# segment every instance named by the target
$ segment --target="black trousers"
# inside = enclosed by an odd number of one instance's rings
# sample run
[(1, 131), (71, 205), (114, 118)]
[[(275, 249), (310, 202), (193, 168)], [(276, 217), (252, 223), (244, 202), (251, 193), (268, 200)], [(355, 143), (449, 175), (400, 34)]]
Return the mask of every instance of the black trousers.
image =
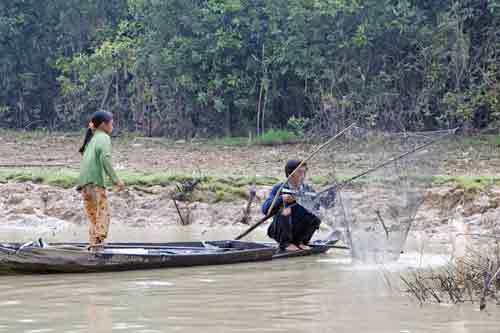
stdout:
[(300, 245), (301, 243), (307, 245), (315, 232), (319, 227), (321, 220), (317, 217), (309, 212), (300, 205), (291, 206), (291, 215), (287, 216), (283, 216), (281, 211), (278, 212), (273, 221), (269, 227), (267, 232), (269, 237), (273, 239), (279, 243), (281, 249), (285, 248), (290, 244)]

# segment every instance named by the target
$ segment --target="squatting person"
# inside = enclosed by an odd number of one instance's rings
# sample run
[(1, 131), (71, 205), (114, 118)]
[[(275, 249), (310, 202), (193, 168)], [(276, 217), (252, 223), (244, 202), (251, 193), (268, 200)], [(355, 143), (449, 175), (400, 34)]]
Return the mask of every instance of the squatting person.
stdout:
[[(268, 236), (278, 242), (281, 250), (292, 251), (310, 249), (308, 244), (314, 233), (319, 227), (321, 222), (319, 218), (298, 203), (294, 195), (290, 194), (278, 193), (283, 183), (279, 183), (274, 186), (265, 202), (262, 204), (262, 213), (266, 215), (275, 214), (274, 219), (268, 229)], [(304, 183), (307, 169), (307, 165), (303, 164), (289, 179), (281, 192), (287, 192), (283, 190), (296, 193), (314, 192), (311, 186)], [(288, 178), (292, 173), (302, 162), (298, 160), (289, 160), (285, 166), (285, 173)], [(269, 211), (275, 196), (278, 196), (271, 212)]]

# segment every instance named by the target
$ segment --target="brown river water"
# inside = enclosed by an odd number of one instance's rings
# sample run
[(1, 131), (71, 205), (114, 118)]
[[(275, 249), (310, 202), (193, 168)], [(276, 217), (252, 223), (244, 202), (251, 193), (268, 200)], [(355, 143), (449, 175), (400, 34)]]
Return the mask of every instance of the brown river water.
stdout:
[[(422, 257), (416, 252), (407, 251), (397, 263), (382, 265), (354, 264), (345, 250), (333, 250), (325, 255), (267, 262), (218, 266), (112, 273), (90, 274), (0, 276), (0, 332), (144, 332), (371, 332), (440, 332), (461, 333), (500, 332), (500, 307), (489, 306), (487, 312), (480, 312), (477, 305), (447, 306), (430, 304), (421, 306), (401, 291), (398, 276), (409, 269), (430, 266), (437, 267), (447, 259), (445, 255), (429, 254)], [(153, 230), (113, 226), (111, 241), (161, 241), (203, 239), (226, 239), (231, 238), (242, 229), (227, 227), (202, 232), (195, 228), (158, 228)], [(4, 240), (30, 240), (34, 229), (8, 228), (0, 231)], [(46, 240), (84, 240), (84, 228), (65, 232), (43, 234)], [(253, 236), (254, 240), (265, 239), (262, 229)]]

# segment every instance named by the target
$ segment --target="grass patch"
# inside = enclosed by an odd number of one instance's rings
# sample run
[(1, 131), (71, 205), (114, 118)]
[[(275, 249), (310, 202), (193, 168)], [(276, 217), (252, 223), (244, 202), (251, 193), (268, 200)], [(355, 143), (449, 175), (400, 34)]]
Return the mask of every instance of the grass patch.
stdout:
[(291, 131), (285, 130), (274, 129), (270, 129), (264, 133), (261, 137), (251, 139), (247, 137), (225, 137), (212, 139), (207, 141), (208, 144), (218, 145), (225, 146), (237, 146), (260, 145), (270, 145), (291, 144), (301, 142), (304, 140), (303, 136), (297, 134)]
[(309, 179), (309, 181), (316, 185), (324, 186), (332, 183), (332, 179), (328, 177), (324, 176), (310, 176)]
[[(128, 185), (151, 186), (165, 186), (200, 179), (202, 184), (216, 184), (239, 187), (247, 186), (255, 184), (260, 186), (269, 185), (273, 185), (280, 180), (273, 177), (227, 177), (205, 176), (201, 177), (185, 174), (160, 172), (152, 173), (126, 172), (118, 172), (119, 177)], [(78, 182), (78, 171), (65, 169), (61, 170), (47, 170), (35, 168), (31, 169), (0, 169), (0, 182), (29, 182), (52, 185), (62, 187), (67, 187), (76, 186)]]
[[(192, 200), (210, 202), (225, 202), (246, 199), (249, 193), (249, 186), (255, 185), (260, 186), (271, 186), (283, 180), (272, 177), (228, 177), (206, 176), (201, 178), (201, 182)], [(29, 182), (65, 188), (71, 188), (76, 186), (78, 182), (78, 171), (72, 170), (21, 169), (0, 169), (0, 183), (14, 182), (18, 183)], [(200, 177), (187, 174), (161, 173), (120, 172), (119, 177), (129, 186), (141, 186), (145, 187), (160, 186), (166, 187), (185, 182), (192, 181)], [(434, 186), (447, 185), (455, 186), (468, 191), (484, 191), (495, 185), (500, 185), (500, 176), (434, 176), (431, 181)], [(308, 181), (319, 187), (330, 185), (333, 181), (329, 178), (324, 176), (311, 176)], [(387, 180), (371, 177), (364, 177), (354, 183), (358, 186), (363, 186), (371, 184), (382, 183)], [(349, 178), (345, 175), (336, 177), (340, 182)], [(429, 179), (422, 182), (428, 183)]]
[(214, 179), (212, 179), (209, 181), (201, 184), (200, 189), (201, 191), (205, 191), (215, 193), (215, 202), (226, 201), (233, 201), (237, 199), (248, 199), (248, 190), (246, 186), (242, 187), (231, 185), (225, 184), (221, 182)]
[[(437, 186), (448, 185), (457, 187), (469, 191), (485, 191), (494, 186), (500, 185), (500, 176), (422, 176), (414, 175), (412, 178), (415, 183), (425, 185)], [(372, 176), (365, 176), (353, 182), (353, 185), (359, 186), (380, 185), (387, 184), (393, 186), (398, 184), (398, 180), (391, 178)], [(322, 186), (332, 184), (331, 180), (321, 176), (317, 177), (312, 176), (311, 180), (313, 184)], [(345, 181), (351, 176), (341, 175), (335, 179), (339, 182)], [(391, 183), (392, 180), (395, 183)]]
[(461, 137), (460, 141), (459, 142), (463, 145), (468, 145), (472, 146), (479, 145), (487, 145), (500, 146), (500, 135), (479, 135), (475, 136)]
[[(146, 186), (166, 186), (171, 185), (176, 183), (180, 183), (194, 180), (200, 178), (191, 175), (183, 174), (161, 173), (141, 173), (119, 172), (118, 174), (121, 180), (123, 180), (126, 184), (131, 186), (135, 185)], [(201, 182), (206, 182), (211, 177), (201, 177)]]
[[(279, 180), (271, 177), (259, 177), (255, 178), (249, 177), (215, 177), (211, 176), (199, 177), (186, 174), (155, 173), (119, 172), (119, 177), (129, 186), (140, 186), (144, 187), (161, 186), (166, 187), (181, 183), (197, 180), (201, 180), (197, 193), (192, 200), (217, 202), (222, 201), (233, 201), (239, 199), (246, 199), (249, 191), (248, 187), (254, 183), (259, 186), (266, 185), (273, 185)], [(0, 183), (14, 182), (17, 183), (29, 182), (48, 185), (65, 188), (71, 188), (77, 186), (78, 182), (78, 172), (73, 170), (62, 170), (24, 169), (0, 169)], [(112, 186), (109, 182), (107, 185)]]
[(281, 144), (296, 143), (302, 141), (303, 137), (298, 135), (293, 132), (285, 130), (270, 129), (263, 134), (259, 139), (258, 137), (257, 143), (263, 145), (272, 145)]
[(483, 191), (495, 185), (500, 185), (500, 177), (494, 176), (435, 176), (433, 184), (438, 185), (452, 185), (463, 189), (469, 191), (473, 190), (476, 191)]
[[(228, 202), (248, 198), (249, 191), (249, 187), (254, 184), (258, 186), (271, 186), (283, 180), (272, 177), (221, 177), (211, 176), (199, 177), (187, 174), (158, 173), (119, 172), (119, 177), (129, 186), (139, 186), (143, 187), (162, 186), (166, 187), (181, 183), (192, 181), (199, 178), (201, 181), (196, 194), (192, 196), (192, 201)], [(18, 183), (29, 182), (48, 185), (65, 188), (70, 188), (75, 187), (78, 183), (78, 171), (72, 170), (57, 170), (31, 169), (0, 169), (0, 183), (14, 182)], [(328, 178), (317, 176), (309, 180), (316, 185), (324, 185), (328, 183)]]
[(66, 188), (72, 187), (76, 185), (78, 180), (78, 174), (76, 171), (68, 170), (61, 170), (55, 171), (39, 169), (8, 170), (0, 170), (0, 183), (15, 182), (21, 183), (22, 182), (30, 182), (39, 184), (43, 184)]

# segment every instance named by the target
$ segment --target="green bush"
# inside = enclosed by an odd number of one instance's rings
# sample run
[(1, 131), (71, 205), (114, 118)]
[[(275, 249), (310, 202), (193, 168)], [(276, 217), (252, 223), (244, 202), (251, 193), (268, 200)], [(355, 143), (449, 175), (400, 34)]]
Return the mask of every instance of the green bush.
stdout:
[(302, 136), (290, 131), (277, 129), (270, 129), (263, 134), (257, 141), (258, 144), (267, 145), (272, 145), (292, 143), (296, 143), (302, 140), (304, 136)]
[(303, 137), (305, 132), (305, 128), (309, 121), (309, 119), (301, 117), (297, 117), (293, 116), (288, 120), (287, 125), (287, 127), (296, 134), (302, 137)]
[(219, 145), (226, 146), (245, 146), (250, 144), (265, 145), (274, 145), (295, 143), (299, 142), (303, 140), (304, 136), (302, 132), (301, 118), (296, 118), (296, 121), (294, 122), (294, 126), (288, 126), (294, 130), (273, 129), (267, 130), (262, 136), (251, 141), (248, 137), (225, 137), (213, 139), (208, 141), (209, 144)]

